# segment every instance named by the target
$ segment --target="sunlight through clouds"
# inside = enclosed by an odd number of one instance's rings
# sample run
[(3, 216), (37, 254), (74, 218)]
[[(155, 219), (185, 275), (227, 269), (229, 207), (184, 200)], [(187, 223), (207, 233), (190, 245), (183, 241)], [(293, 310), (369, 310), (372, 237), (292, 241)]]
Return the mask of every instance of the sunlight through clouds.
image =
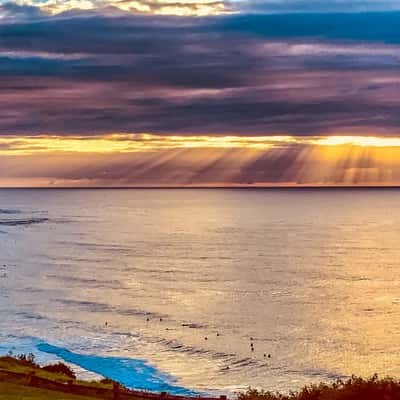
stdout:
[(3, 183), (12, 174), (18, 182), (55, 182), (80, 185), (211, 185), (287, 185), (398, 184), (400, 180), (400, 57), (398, 1), (357, 0), (349, 4), (343, 0), (332, 0), (329, 4), (320, 0), (36, 0), (0, 1), (0, 173)]
[(49, 135), (27, 136), (12, 136), (0, 137), (0, 155), (24, 155), (40, 153), (131, 153), (145, 151), (157, 151), (169, 149), (240, 149), (267, 150), (273, 148), (283, 148), (290, 145), (305, 146), (323, 146), (340, 148), (344, 146), (376, 148), (395, 147), (400, 148), (400, 138), (364, 136), (339, 136), (311, 137), (272, 135), (268, 136), (202, 135), (174, 135), (164, 136), (148, 134), (125, 134), (121, 133), (98, 136), (55, 136)]
[(267, 149), (273, 146), (286, 145), (290, 143), (301, 143), (303, 139), (289, 136), (268, 136), (254, 137), (232, 136), (182, 136), (176, 135), (166, 136), (162, 136), (147, 134), (113, 134), (109, 135), (88, 137), (86, 136), (36, 136), (0, 137), (0, 154), (15, 154), (23, 155), (39, 153), (67, 152), (88, 153), (124, 153), (154, 150), (173, 149), (184, 149), (197, 148), (201, 149), (214, 148), (228, 149), (233, 148)]
[(201, 16), (227, 14), (232, 11), (223, 0), (47, 0), (39, 2), (35, 0), (17, 0), (16, 3), (21, 6), (34, 6), (49, 14), (54, 15), (60, 14), (72, 10), (105, 10), (111, 8), (122, 11), (143, 14), (174, 15), (179, 16)]
[(34, 186), (142, 186), (343, 186), (350, 185), (391, 186), (400, 184), (400, 139), (390, 138), (334, 136), (330, 137), (303, 137), (281, 136), (250, 137), (236, 136), (163, 136), (143, 134), (116, 134), (94, 137), (62, 137), (50, 136), (28, 137), (0, 137), (0, 185), (25, 186), (27, 181)]

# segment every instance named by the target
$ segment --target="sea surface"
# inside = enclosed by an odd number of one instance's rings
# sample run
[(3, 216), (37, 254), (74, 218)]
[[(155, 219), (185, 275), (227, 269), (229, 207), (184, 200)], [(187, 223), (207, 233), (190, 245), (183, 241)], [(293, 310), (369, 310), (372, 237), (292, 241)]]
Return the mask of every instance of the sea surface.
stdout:
[(326, 381), (354, 374), (368, 376), (375, 372), (400, 377), (400, 190), (298, 189), (267, 190), (175, 189), (129, 190), (0, 190), (0, 353), (35, 353), (39, 362), (46, 363), (61, 359), (72, 365), (82, 377), (110, 376), (130, 387), (190, 394), (234, 392), (249, 387), (286, 391), (313, 382)]

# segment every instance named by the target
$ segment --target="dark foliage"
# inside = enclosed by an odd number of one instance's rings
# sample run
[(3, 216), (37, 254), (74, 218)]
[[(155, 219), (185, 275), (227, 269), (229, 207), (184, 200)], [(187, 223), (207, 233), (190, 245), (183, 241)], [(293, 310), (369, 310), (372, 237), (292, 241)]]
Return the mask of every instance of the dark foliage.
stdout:
[(108, 378), (104, 378), (100, 380), (100, 383), (110, 385), (117, 384), (117, 382), (111, 379)]
[(34, 368), (38, 367), (38, 366), (35, 361), (35, 357), (33, 353), (28, 353), (30, 354), (20, 354), (15, 357), (19, 362), (21, 364), (25, 366), (34, 367)]
[(59, 363), (42, 367), (42, 370), (49, 372), (55, 373), (62, 374), (72, 379), (76, 379), (76, 375), (75, 374), (71, 368), (64, 364), (59, 362)]
[(354, 376), (346, 381), (338, 380), (331, 384), (325, 384), (313, 385), (306, 387), (299, 392), (293, 393), (287, 395), (250, 389), (246, 393), (242, 393), (237, 396), (237, 400), (400, 400), (400, 382), (391, 378), (380, 379), (375, 374), (372, 378), (368, 379), (359, 378)]

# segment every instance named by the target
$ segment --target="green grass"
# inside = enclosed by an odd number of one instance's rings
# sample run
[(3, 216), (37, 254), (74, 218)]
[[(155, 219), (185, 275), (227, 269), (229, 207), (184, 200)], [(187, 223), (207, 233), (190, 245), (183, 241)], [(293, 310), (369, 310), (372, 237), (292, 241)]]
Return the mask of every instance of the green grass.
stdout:
[(85, 397), (73, 395), (51, 391), (35, 388), (28, 387), (12, 383), (6, 382), (0, 382), (0, 400), (93, 400), (93, 397)]
[[(65, 383), (71, 380), (71, 378), (61, 373), (49, 372), (44, 370), (33, 361), (31, 365), (14, 357), (8, 356), (4, 357), (0, 357), (0, 371), (3, 370), (19, 373), (22, 373), (27, 375), (33, 371), (37, 377), (46, 379), (57, 382)], [(105, 382), (97, 381), (88, 381), (74, 380), (74, 383), (85, 386), (108, 389), (112, 389), (113, 386), (112, 381)]]
[[(72, 380), (74, 385), (113, 390), (113, 382), (109, 380), (104, 381), (83, 381), (74, 379), (61, 372), (50, 372), (45, 370), (36, 363), (33, 355), (27, 356), (21, 355), (16, 357), (10, 356), (0, 357), (0, 372), (10, 372), (20, 374), (17, 376), (8, 376), (6, 381), (0, 376), (0, 400), (61, 400), (93, 400), (93, 397), (87, 397), (74, 394), (68, 394), (36, 387), (27, 386), (28, 380), (28, 376), (33, 373), (35, 377), (46, 379), (46, 380), (59, 383), (66, 383)], [(69, 369), (67, 366), (63, 365), (68, 372)]]
[(57, 382), (67, 382), (71, 379), (65, 375), (61, 374), (48, 372), (41, 369), (37, 366), (33, 366), (25, 364), (15, 358), (11, 357), (0, 357), (0, 370), (12, 371), (13, 372), (28, 374), (35, 371), (35, 375), (42, 378), (56, 381)]

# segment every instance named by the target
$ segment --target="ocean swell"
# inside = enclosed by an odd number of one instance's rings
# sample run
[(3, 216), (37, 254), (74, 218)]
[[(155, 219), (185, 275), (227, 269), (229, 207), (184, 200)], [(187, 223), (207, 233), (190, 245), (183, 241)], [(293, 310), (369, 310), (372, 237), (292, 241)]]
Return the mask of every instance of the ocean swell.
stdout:
[(30, 225), (44, 223), (49, 221), (49, 218), (39, 217), (37, 218), (29, 218), (9, 219), (0, 219), (0, 226), (7, 226), (11, 227), (20, 226), (28, 226)]

